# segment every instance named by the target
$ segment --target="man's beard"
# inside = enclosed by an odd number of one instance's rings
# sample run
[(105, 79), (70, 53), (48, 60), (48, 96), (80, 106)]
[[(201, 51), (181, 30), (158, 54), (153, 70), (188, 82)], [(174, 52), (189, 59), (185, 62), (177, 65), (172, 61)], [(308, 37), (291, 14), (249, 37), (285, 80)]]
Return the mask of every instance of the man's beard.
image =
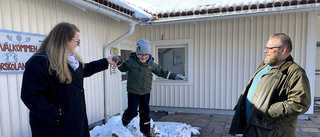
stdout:
[(277, 52), (273, 55), (275, 56), (269, 56), (269, 59), (268, 56), (266, 58), (264, 62), (266, 64), (270, 65), (271, 66), (275, 64), (279, 61), (279, 52)]

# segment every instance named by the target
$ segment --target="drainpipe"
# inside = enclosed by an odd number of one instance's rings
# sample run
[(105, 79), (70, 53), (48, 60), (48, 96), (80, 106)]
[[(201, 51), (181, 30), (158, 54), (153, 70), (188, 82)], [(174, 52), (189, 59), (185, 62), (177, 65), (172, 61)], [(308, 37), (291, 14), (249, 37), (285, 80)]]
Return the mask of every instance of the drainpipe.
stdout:
[[(130, 30), (126, 33), (104, 47), (104, 57), (108, 57), (109, 56), (109, 52), (108, 51), (117, 44), (119, 43), (133, 34), (135, 26), (135, 25), (139, 23), (138, 21), (131, 19), (131, 16), (112, 11), (112, 9), (108, 10), (96, 5), (94, 1), (90, 0), (61, 0), (63, 1), (70, 4), (75, 6), (85, 11), (86, 9), (105, 15), (118, 21), (123, 21), (128, 22), (130, 26)], [(109, 85), (108, 74), (107, 70), (104, 71), (105, 77), (104, 76), (105, 86), (105, 104), (104, 121), (105, 123), (108, 121), (109, 117), (109, 108), (110, 103), (109, 94)]]
[[(130, 24), (130, 30), (126, 33), (120, 37), (115, 40), (104, 47), (104, 56), (107, 57), (108, 57), (110, 52), (107, 52), (113, 47), (122, 41), (127, 38), (131, 35), (133, 34), (136, 23), (132, 22)], [(105, 82), (105, 117), (104, 121), (106, 124), (109, 119), (109, 109), (110, 101), (109, 97), (110, 98), (109, 94), (110, 92), (109, 85), (109, 81), (108, 76), (109, 78), (108, 71), (106, 70), (104, 71), (105, 77), (104, 76)]]

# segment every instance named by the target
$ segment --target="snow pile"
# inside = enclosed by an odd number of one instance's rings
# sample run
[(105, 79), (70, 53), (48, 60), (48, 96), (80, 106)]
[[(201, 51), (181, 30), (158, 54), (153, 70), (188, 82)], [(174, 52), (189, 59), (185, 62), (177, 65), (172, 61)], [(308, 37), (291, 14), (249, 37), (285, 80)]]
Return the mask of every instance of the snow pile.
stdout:
[[(139, 124), (139, 116), (135, 117), (127, 127), (123, 127), (121, 120), (121, 116), (114, 116), (109, 119), (107, 123), (101, 126), (97, 126), (93, 128), (90, 132), (90, 136), (93, 137), (143, 137), (143, 135), (140, 131)], [(170, 122), (155, 122), (151, 119), (150, 123), (151, 127), (151, 132), (157, 137), (184, 137), (194, 135), (198, 135), (201, 133), (197, 130), (201, 129), (198, 127), (193, 127), (184, 123)]]

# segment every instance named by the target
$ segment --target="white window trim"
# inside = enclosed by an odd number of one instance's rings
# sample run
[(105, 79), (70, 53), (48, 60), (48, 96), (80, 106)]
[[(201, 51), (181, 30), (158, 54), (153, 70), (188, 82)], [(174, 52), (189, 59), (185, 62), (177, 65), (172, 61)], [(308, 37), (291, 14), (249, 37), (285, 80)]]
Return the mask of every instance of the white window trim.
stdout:
[[(180, 47), (177, 45), (187, 45), (186, 47), (187, 53), (186, 51), (187, 63), (187, 68), (186, 72), (187, 80), (172, 80), (162, 79), (160, 80), (155, 78), (158, 76), (154, 75), (153, 76), (153, 84), (156, 85), (192, 85), (193, 83), (193, 66), (192, 68), (193, 61), (192, 42), (192, 40), (190, 39), (178, 39), (176, 40), (168, 40), (154, 41), (150, 41), (150, 42), (152, 49), (152, 54), (155, 60), (154, 60), (158, 65), (158, 56), (157, 49), (160, 47), (169, 47), (167, 48), (174, 47)], [(165, 67), (164, 69), (166, 69)], [(176, 45), (178, 46), (175, 46)]]

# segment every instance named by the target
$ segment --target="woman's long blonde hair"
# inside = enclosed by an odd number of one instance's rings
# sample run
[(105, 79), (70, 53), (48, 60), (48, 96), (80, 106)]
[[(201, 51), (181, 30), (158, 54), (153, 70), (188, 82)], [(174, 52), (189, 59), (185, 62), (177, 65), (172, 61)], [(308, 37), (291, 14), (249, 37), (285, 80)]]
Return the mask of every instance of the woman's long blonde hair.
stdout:
[[(72, 39), (75, 35), (76, 32), (80, 32), (80, 30), (74, 25), (69, 23), (63, 22), (58, 24), (50, 31), (49, 35), (45, 38), (37, 52), (39, 52), (44, 51), (46, 54), (49, 61), (49, 70), (48, 70), (51, 75), (56, 75), (61, 83), (65, 83), (70, 84), (72, 81), (72, 77), (68, 67), (67, 59), (68, 55), (67, 50), (67, 43), (72, 40)], [(80, 56), (75, 53), (75, 55), (78, 60), (82, 65), (84, 68), (84, 64)]]

